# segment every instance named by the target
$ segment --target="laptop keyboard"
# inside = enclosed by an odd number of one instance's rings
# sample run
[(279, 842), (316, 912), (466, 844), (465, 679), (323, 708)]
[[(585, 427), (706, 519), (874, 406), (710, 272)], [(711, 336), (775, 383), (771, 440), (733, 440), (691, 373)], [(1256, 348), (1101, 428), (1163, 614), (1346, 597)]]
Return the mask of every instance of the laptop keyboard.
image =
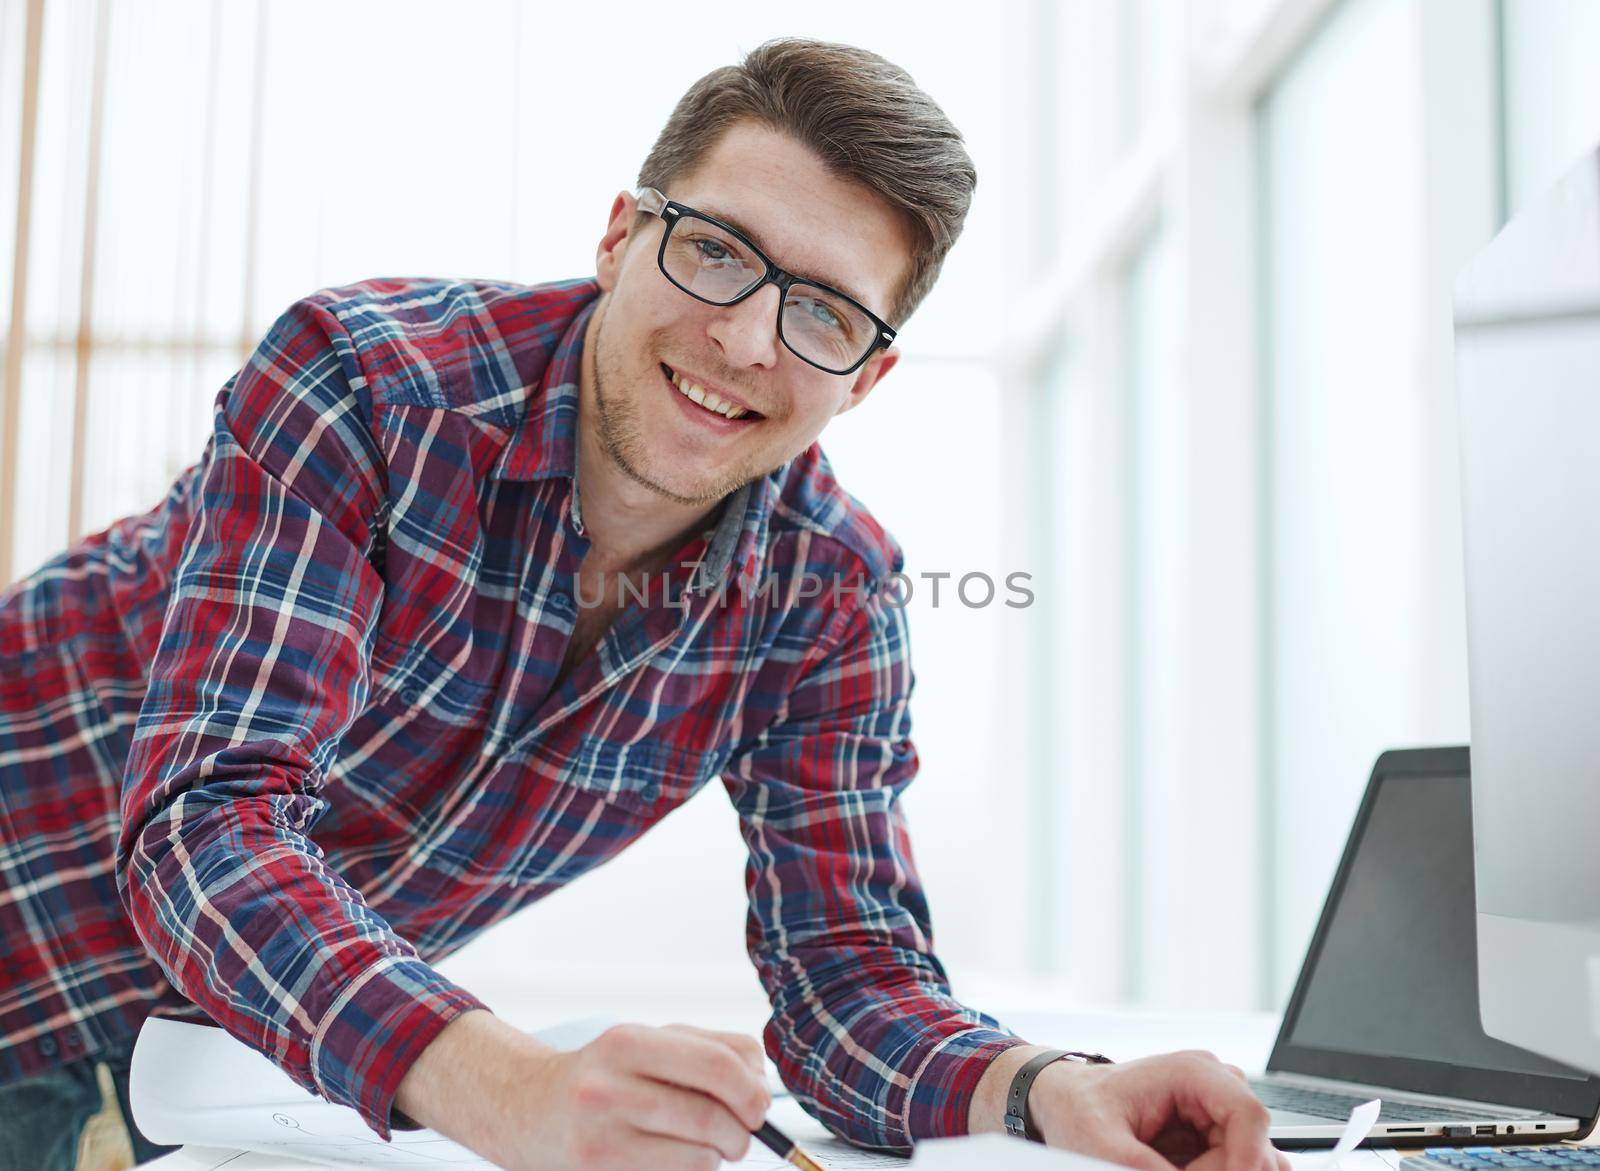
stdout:
[(1437, 1171), (1441, 1167), (1456, 1171), (1501, 1171), (1505, 1169), (1522, 1169), (1526, 1171), (1593, 1171), (1600, 1166), (1600, 1148), (1565, 1146), (1508, 1146), (1452, 1148), (1426, 1148), (1422, 1157), (1403, 1159), (1400, 1165), (1408, 1171)]
[[(1307, 1089), (1269, 1082), (1251, 1081), (1251, 1088), (1262, 1102), (1271, 1108), (1342, 1122), (1347, 1119), (1352, 1109), (1372, 1098)], [(1434, 1122), (1459, 1121), (1478, 1116), (1461, 1111), (1452, 1112), (1437, 1108), (1392, 1101), (1384, 1098), (1377, 1122)]]

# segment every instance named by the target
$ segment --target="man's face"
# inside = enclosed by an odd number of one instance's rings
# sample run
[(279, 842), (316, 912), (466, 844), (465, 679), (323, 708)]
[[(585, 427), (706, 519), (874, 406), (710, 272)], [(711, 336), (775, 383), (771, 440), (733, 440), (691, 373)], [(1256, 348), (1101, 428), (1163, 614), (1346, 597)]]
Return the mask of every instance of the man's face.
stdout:
[[(780, 290), (769, 284), (734, 306), (714, 306), (696, 300), (670, 283), (656, 264), (665, 223), (655, 216), (636, 231), (634, 199), (619, 195), (597, 257), (598, 279), (607, 296), (594, 322), (594, 402), (589, 405), (602, 448), (629, 478), (680, 504), (709, 504), (784, 463), (809, 446), (833, 416), (858, 404), (899, 356), (893, 349), (876, 351), (861, 368), (848, 375), (830, 374), (805, 362), (784, 346), (775, 329)], [(815, 155), (798, 141), (749, 121), (727, 130), (696, 171), (673, 182), (665, 196), (739, 227), (779, 266), (854, 293), (869, 309), (886, 319), (892, 297), (909, 267), (912, 241), (899, 216), (867, 189), (830, 175)], [(669, 376), (668, 370), (751, 411), (734, 421), (694, 402)]]

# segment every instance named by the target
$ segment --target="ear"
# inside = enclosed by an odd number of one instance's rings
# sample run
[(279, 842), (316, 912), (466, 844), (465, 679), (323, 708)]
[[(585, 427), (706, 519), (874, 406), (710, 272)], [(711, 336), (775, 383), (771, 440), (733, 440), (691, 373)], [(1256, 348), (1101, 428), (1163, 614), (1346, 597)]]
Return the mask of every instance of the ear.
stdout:
[(856, 407), (865, 399), (872, 389), (898, 362), (901, 352), (897, 347), (892, 346), (874, 353), (856, 374), (855, 380), (848, 394), (835, 413), (841, 414)]
[(636, 200), (631, 193), (625, 191), (618, 194), (614, 201), (606, 231), (597, 247), (596, 260), (597, 278), (603, 292), (611, 292), (615, 287), (637, 212)]

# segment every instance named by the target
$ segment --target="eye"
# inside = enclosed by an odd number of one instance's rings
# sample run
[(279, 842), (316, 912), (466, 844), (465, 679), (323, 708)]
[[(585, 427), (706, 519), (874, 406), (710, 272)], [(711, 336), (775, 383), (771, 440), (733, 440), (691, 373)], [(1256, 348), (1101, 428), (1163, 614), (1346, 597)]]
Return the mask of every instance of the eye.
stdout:
[(704, 238), (699, 238), (692, 241), (703, 259), (718, 261), (729, 259), (732, 255), (724, 245), (715, 240)]
[(830, 328), (837, 329), (843, 329), (843, 323), (837, 316), (830, 307), (820, 302), (812, 302), (812, 309), (819, 322)]
[(813, 297), (795, 298), (803, 308), (813, 319), (815, 323), (825, 329), (840, 332), (848, 332), (848, 323), (837, 314), (833, 308), (823, 301)]

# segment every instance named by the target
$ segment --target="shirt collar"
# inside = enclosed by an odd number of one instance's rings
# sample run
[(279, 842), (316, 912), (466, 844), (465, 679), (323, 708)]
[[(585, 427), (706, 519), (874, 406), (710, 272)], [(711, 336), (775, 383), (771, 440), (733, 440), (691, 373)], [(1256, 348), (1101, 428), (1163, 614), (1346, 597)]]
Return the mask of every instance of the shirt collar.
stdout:
[[(581, 513), (576, 479), (578, 408), (582, 353), (587, 326), (599, 299), (597, 283), (592, 296), (571, 319), (547, 364), (536, 393), (489, 475), (498, 479), (529, 481), (564, 476), (572, 482), (572, 517), (581, 527)], [(772, 506), (777, 496), (777, 484), (788, 465), (741, 487), (727, 497), (709, 541), (705, 557), (687, 588), (707, 592), (725, 580), (731, 572), (750, 581), (753, 589), (765, 553)]]
[(757, 588), (760, 567), (764, 561), (773, 505), (778, 495), (777, 486), (787, 466), (744, 485), (728, 497), (699, 573), (692, 579), (688, 588), (705, 592), (727, 583), (730, 576), (743, 581), (747, 591)]
[(545, 479), (557, 475), (574, 476), (582, 352), (586, 328), (599, 299), (598, 283), (590, 283), (594, 292), (570, 321), (545, 366), (537, 391), (526, 398), (527, 407), (490, 474), (492, 478), (522, 481)]

